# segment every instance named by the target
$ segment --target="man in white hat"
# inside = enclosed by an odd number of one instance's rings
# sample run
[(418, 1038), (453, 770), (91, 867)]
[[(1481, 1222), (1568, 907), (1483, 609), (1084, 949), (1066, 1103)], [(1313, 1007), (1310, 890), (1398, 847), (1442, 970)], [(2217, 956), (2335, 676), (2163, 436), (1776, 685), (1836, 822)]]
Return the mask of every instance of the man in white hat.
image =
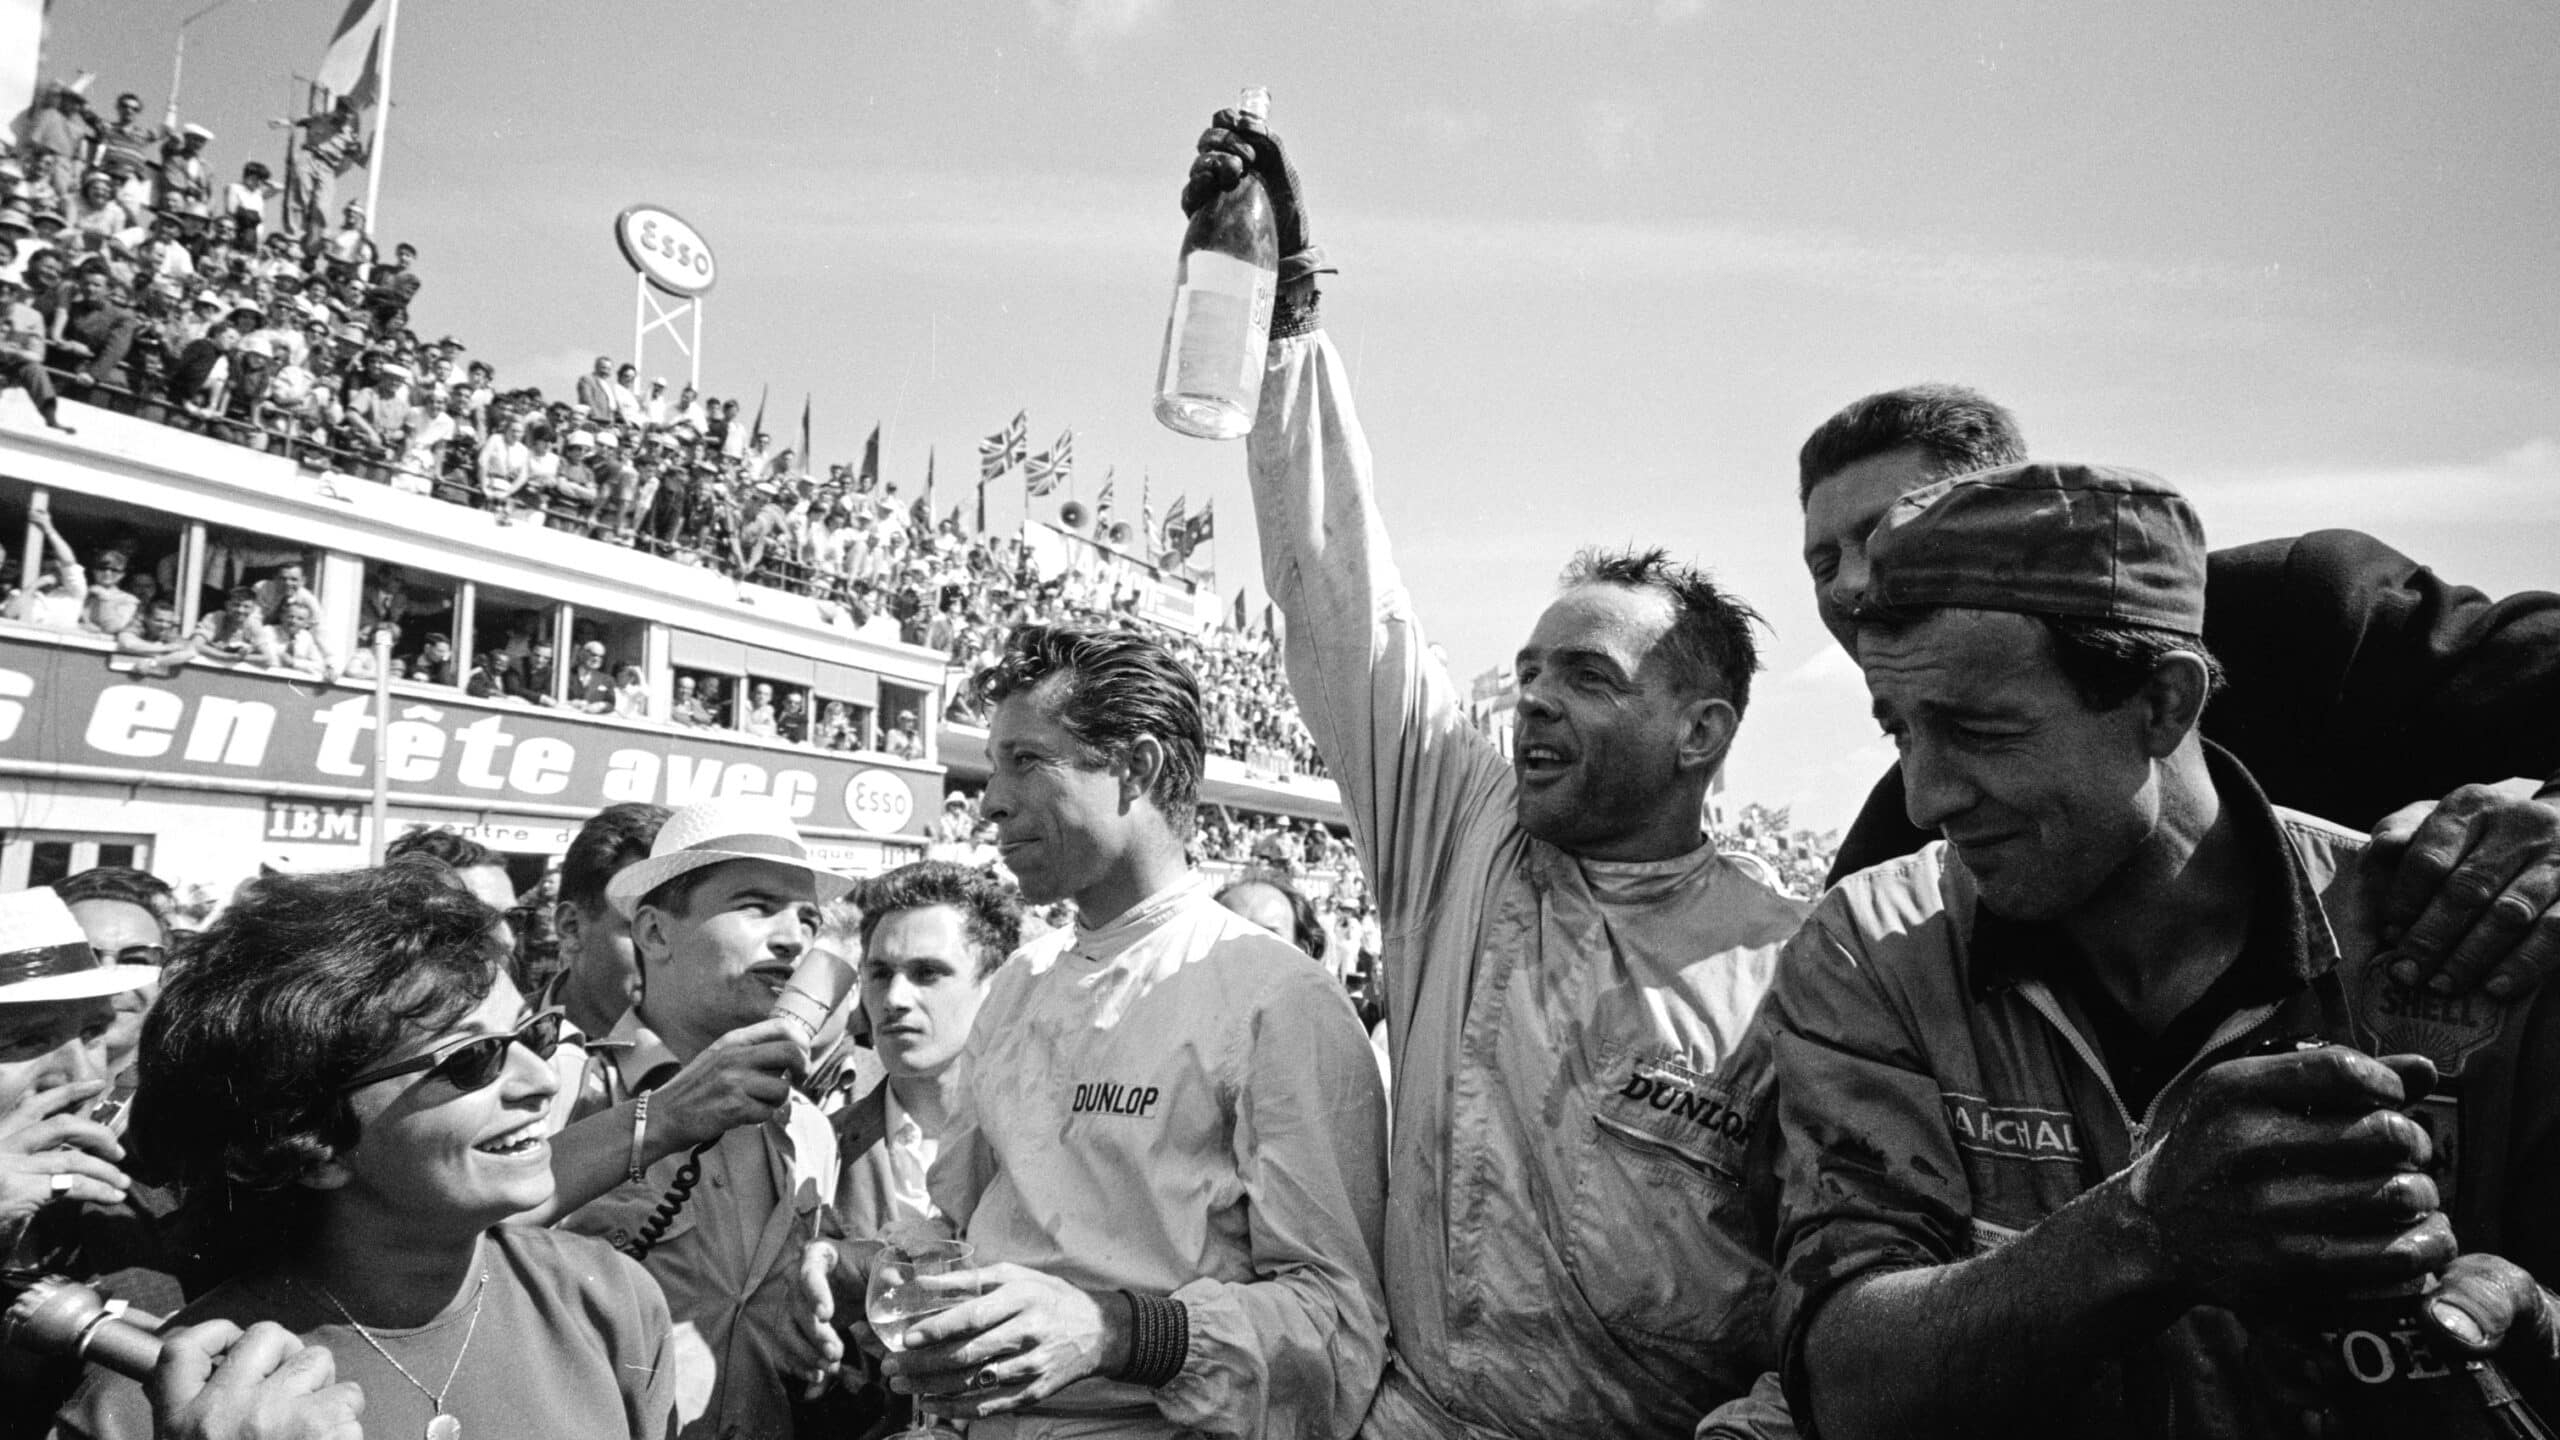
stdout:
[[(71, 1222), (82, 1205), (121, 1205), (133, 1185), (120, 1166), (125, 1152), (109, 1126), (90, 1117), (92, 1108), (112, 1087), (107, 1040), (117, 1018), (116, 997), (157, 983), (159, 967), (113, 963), (101, 958), (64, 901), (49, 888), (0, 895), (0, 1263), (34, 1265), (84, 1278), (123, 1268), (135, 1257), (82, 1254), (84, 1235)], [(17, 1414), (22, 1393), (68, 1394), (60, 1374), (35, 1371), (22, 1359), (0, 1356), (0, 1431)]]
[[(791, 1436), (793, 1400), (824, 1359), (796, 1323), (798, 1262), (837, 1179), (838, 1149), (828, 1121), (790, 1083), (809, 1066), (806, 1041), (773, 1015), (777, 1000), (817, 931), (817, 907), (849, 890), (851, 881), (814, 864), (781, 801), (734, 796), (679, 808), (662, 825), (647, 857), (617, 872), (606, 886), (606, 901), (630, 923), (642, 995), (598, 1049), (613, 1106), (570, 1127), (555, 1145), (555, 1170), (570, 1205), (591, 1194), (599, 1139), (608, 1156), (618, 1147), (622, 1182), (569, 1217), (566, 1226), (636, 1250), (664, 1291), (677, 1324), (679, 1412), (684, 1440)], [(671, 1222), (652, 1225), (672, 1205)]]

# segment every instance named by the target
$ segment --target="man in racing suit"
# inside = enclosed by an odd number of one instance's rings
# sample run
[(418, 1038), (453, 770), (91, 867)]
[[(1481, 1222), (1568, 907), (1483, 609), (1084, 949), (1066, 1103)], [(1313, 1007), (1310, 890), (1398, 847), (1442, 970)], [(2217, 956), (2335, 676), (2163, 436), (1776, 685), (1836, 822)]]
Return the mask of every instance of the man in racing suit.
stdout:
[(1766, 1327), (1769, 1274), (1746, 1211), (1747, 1149), (1769, 1068), (1739, 1048), (1776, 956), (1806, 908), (1720, 857), (1701, 825), (1704, 796), (1739, 723), (1756, 663), (1749, 609), (1661, 553), (1582, 556), (1519, 655), (1519, 727), (1512, 761), (1470, 726), (1446, 670), (1430, 655), (1389, 552), (1341, 359), (1314, 322), (1316, 272), (1294, 174), (1261, 124), (1222, 112), (1203, 139), (1183, 201), (1193, 210), (1250, 170), (1270, 190), (1284, 257), (1270, 353), (1248, 453), (1268, 590), (1287, 619), (1287, 671), (1302, 714), (1341, 789), (1383, 928), (1394, 1099), (1384, 1274), (1394, 1354), (1364, 1433), (1380, 1437), (1688, 1436), (1719, 1405), (1725, 1433), (1785, 1433)]
[(983, 813), (1028, 902), (1074, 899), (1082, 921), (1021, 950), (998, 974), (973, 1025), (929, 1187), (933, 1202), (974, 1247), (986, 1293), (915, 1325), (885, 1367), (904, 1390), (952, 1398), (977, 1439), (1090, 1436), (1348, 1437), (1377, 1388), (1387, 1325), (1377, 1272), (1384, 1185), (1385, 1105), (1373, 1058), (1347, 997), (1322, 968), (1218, 904), (1185, 859), (1205, 745), (1197, 678), (1161, 645), (1133, 632), (1028, 626), (973, 686), (993, 708)]
[(2196, 728), (2218, 670), (2204, 643), (2204, 535), (2182, 497), (2150, 475), (2098, 467), (2024, 463), (1941, 481), (1894, 500), (1863, 545), (1864, 581), (1844, 598), (1877, 717), (1897, 744), (1911, 819), (1946, 838), (1836, 886), (1786, 951), (1763, 1022), (1774, 1034), (1782, 1143), (1778, 1292), (1796, 1421), (1834, 1440), (1948, 1434), (2227, 1437), (2288, 1433), (2301, 1413), (2345, 1401), (2252, 1354), (2300, 1337), (2275, 1316), (2440, 1275), (2418, 1328), (2398, 1337), (2415, 1371), (2495, 1347), (2539, 1402), (2551, 1378), (2551, 1306), (2531, 1277), (2551, 1270), (2553, 1005), (2506, 1006), (2404, 986), (2389, 975), (2357, 871), (2363, 836), (2271, 805), (2244, 767)]

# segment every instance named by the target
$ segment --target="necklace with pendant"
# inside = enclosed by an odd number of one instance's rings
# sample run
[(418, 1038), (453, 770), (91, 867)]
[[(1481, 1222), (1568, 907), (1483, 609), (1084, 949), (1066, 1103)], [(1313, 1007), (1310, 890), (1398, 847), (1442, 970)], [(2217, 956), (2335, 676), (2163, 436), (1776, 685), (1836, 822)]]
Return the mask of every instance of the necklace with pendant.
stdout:
[[(489, 1281), (489, 1272), (484, 1260), (465, 1336), (442, 1388), (430, 1392), (368, 1328), (356, 1321), (340, 1299), (321, 1282), (312, 1282), (351, 1328), (402, 1377), (430, 1401), (433, 1412), (424, 1432), (425, 1440), (461, 1440), (462, 1428), (457, 1417), (445, 1412), (444, 1405), (475, 1335)], [(287, 1276), (289, 1282), (299, 1285), (299, 1281)]]

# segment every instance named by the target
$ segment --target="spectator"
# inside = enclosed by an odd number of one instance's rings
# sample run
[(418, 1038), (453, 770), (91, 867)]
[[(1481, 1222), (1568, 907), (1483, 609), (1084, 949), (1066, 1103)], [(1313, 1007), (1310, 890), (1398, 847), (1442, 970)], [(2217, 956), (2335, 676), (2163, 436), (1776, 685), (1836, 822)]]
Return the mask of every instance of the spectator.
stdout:
[(502, 649), (492, 649), (482, 653), (479, 662), (473, 667), (465, 681), (465, 691), (469, 697), (481, 699), (513, 698), (516, 693), (513, 658)]
[(527, 657), (518, 672), (519, 682), (515, 695), (538, 707), (551, 708), (558, 706), (557, 679), (553, 645), (547, 635), (535, 637), (531, 642)]
[(183, 413), (205, 423), (218, 418), (226, 407), (232, 354), (238, 344), (238, 329), (228, 317), (214, 318), (204, 335), (188, 344), (167, 376), (167, 399)]
[(336, 97), (328, 108), (291, 121), (273, 120), (269, 125), (303, 130), (299, 144), (290, 146), (283, 223), (287, 230), (315, 237), (322, 231), (333, 208), (336, 179), (367, 160), (368, 152), (362, 139), (359, 113), (349, 98)]
[(611, 713), (621, 717), (638, 719), (647, 717), (650, 710), (650, 696), (639, 666), (626, 664), (619, 669), (611, 703)]
[[(150, 1227), (96, 1225), (92, 1207), (110, 1207), (127, 1216), (135, 1181), (121, 1167), (123, 1152), (115, 1133), (87, 1112), (113, 1088), (108, 1044), (118, 1022), (118, 997), (157, 985), (157, 966), (121, 963), (124, 952), (143, 947), (144, 916), (128, 916), (109, 946), (100, 946), (55, 891), (38, 889), (0, 895), (0, 1058), (0, 1179), (0, 1255), (84, 1279), (103, 1277), (109, 1293), (146, 1304), (176, 1295), (164, 1277), (144, 1277), (134, 1267), (165, 1264)], [(43, 1434), (43, 1418), (78, 1382), (79, 1366), (43, 1362), (0, 1348), (0, 1434)], [(91, 905), (93, 924), (107, 918)]]
[(752, 704), (744, 719), (742, 727), (748, 735), (773, 739), (778, 733), (777, 715), (775, 710), (773, 688), (769, 683), (758, 681), (752, 689)]
[(851, 751), (861, 748), (860, 738), (854, 729), (849, 705), (842, 701), (827, 701), (824, 707), (821, 724), (815, 742), (820, 748), (831, 751)]
[(1292, 885), (1286, 873), (1271, 871), (1249, 871), (1216, 892), (1215, 898), (1221, 905), (1291, 944), (1319, 964), (1327, 959), (1329, 936), (1312, 902)]
[(502, 854), (466, 836), (450, 826), (414, 828), (390, 842), (384, 850), (384, 864), (425, 864), (449, 872), (461, 887), (495, 912), (496, 931), (506, 954), (513, 956), (517, 949), (513, 918), (518, 896)]
[(698, 692), (698, 683), (694, 676), (680, 675), (676, 678), (671, 717), (677, 724), (698, 728), (709, 727), (714, 723), (712, 712)]
[(264, 227), (266, 202), (279, 192), (271, 180), (271, 172), (263, 161), (251, 160), (244, 163), (240, 179), (227, 187), (223, 203), (223, 216), (230, 229), (230, 244), (241, 252), (254, 252), (259, 246)]
[(95, 387), (120, 387), (126, 382), (125, 361), (140, 324), (134, 312), (115, 299), (116, 283), (104, 264), (85, 269), (78, 283), (77, 298), (61, 306), (49, 323), (47, 364), (57, 370), (70, 370), (72, 380), (85, 391)]
[(13, 593), (0, 612), (6, 618), (61, 630), (80, 628), (89, 589), (75, 550), (56, 528), (47, 503), (40, 498), (31, 509), (29, 520), (39, 528), (51, 557), (34, 592)]
[(606, 652), (602, 642), (589, 640), (580, 644), (569, 680), (569, 703), (574, 709), (593, 714), (611, 714), (615, 707), (615, 686), (606, 662)]
[(892, 756), (905, 759), (922, 759), (924, 752), (923, 740), (919, 732), (917, 714), (911, 710), (903, 710), (898, 715), (895, 727), (886, 738), (886, 750)]
[[(799, 1322), (802, 1255), (838, 1177), (835, 1136), (815, 1106), (781, 1081), (808, 1060), (784, 1022), (771, 1017), (772, 989), (758, 977), (793, 965), (809, 943), (818, 904), (838, 897), (850, 882), (814, 866), (779, 802), (755, 797), (707, 801), (675, 811), (658, 830), (649, 855), (615, 872), (605, 886), (608, 902), (629, 921), (641, 979), (639, 997), (608, 1038), (625, 1043), (608, 1061), (617, 1105), (569, 1128), (563, 1144), (600, 1131), (618, 1142), (611, 1174), (639, 1171), (569, 1217), (565, 1227), (584, 1233), (635, 1233), (659, 1208), (683, 1158), (680, 1151), (654, 1161), (627, 1150), (634, 1125), (620, 1097), (639, 1093), (644, 1133), (679, 1109), (694, 1075), (752, 1072), (761, 1103), (741, 1109), (748, 1123), (711, 1131), (717, 1141), (690, 1159), (699, 1177), (679, 1228), (654, 1227), (646, 1263), (696, 1340), (670, 1358), (678, 1385), (700, 1408), (687, 1410), (683, 1440), (791, 1434), (790, 1406), (825, 1357)], [(677, 1066), (661, 1086), (653, 1077)]]
[[(538, 1128), (555, 1084), (545, 1064), (556, 1043), (557, 1018), (532, 1015), (492, 953), (485, 910), (443, 885), (397, 867), (254, 881), (203, 936), (204, 965), (179, 967), (150, 1023), (134, 1124), (138, 1143), (178, 1184), (226, 1282), (182, 1311), (181, 1321), (271, 1319), (325, 1347), (362, 1390), (365, 1425), (374, 1433), (502, 1434), (523, 1426), (559, 1435), (665, 1435), (673, 1426), (672, 1338), (663, 1301), (635, 1266), (591, 1241), (508, 1220), (551, 1199), (555, 1188)], [(149, 1434), (151, 1424), (136, 1382), (96, 1371), (66, 1413), (66, 1434)], [(426, 1360), (418, 1336), (469, 1314), (452, 1360)], [(485, 1344), (470, 1384), (432, 1388), (416, 1377), (440, 1362), (455, 1373)]]
[(43, 315), (28, 301), (28, 290), (23, 280), (0, 269), (0, 387), (13, 387), (25, 390), (43, 422), (58, 433), (71, 434), (74, 430), (60, 420), (58, 394), (45, 364), (46, 345)]
[(446, 686), (454, 685), (454, 654), (450, 637), (439, 632), (426, 635), (419, 654), (404, 665), (409, 678), (425, 683)]
[(341, 668), (318, 633), (318, 607), (316, 598), (305, 592), (283, 603), (277, 635), (277, 658), (274, 663), (319, 676), (323, 681), (335, 681)]
[(178, 233), (192, 238), (203, 236), (212, 213), (213, 181), (211, 168), (203, 157), (204, 148), (215, 136), (200, 124), (188, 123), (175, 135), (163, 140), (157, 172), (154, 208), (163, 220), (175, 220)]
[(136, 668), (144, 673), (167, 674), (196, 654), (193, 639), (182, 629), (181, 613), (174, 597), (163, 593), (142, 606), (134, 622), (116, 636), (118, 653), (142, 657), (144, 664)]
[(125, 588), (128, 557), (120, 550), (108, 546), (96, 552), (86, 596), (81, 608), (79, 628), (90, 633), (113, 636), (121, 634), (131, 627), (141, 606), (140, 598)]
[(107, 177), (116, 203), (127, 216), (137, 216), (146, 211), (151, 200), (149, 178), (154, 160), (167, 136), (160, 128), (144, 120), (142, 98), (133, 92), (124, 92), (116, 100), (116, 118), (99, 127), (96, 132), (95, 171)]
[(82, 93), (71, 84), (56, 82), (47, 104), (39, 100), (31, 115), (20, 152), (25, 158), (30, 179), (56, 198), (73, 192), (80, 156), (88, 151), (97, 126)]
[[(857, 1258), (864, 1243), (904, 1225), (940, 1220), (925, 1183), (950, 1120), (956, 1082), (953, 1072), (996, 971), (1021, 943), (1020, 907), (1008, 887), (979, 871), (928, 860), (895, 869), (862, 886), (859, 963), (861, 1007), (885, 1072), (883, 1080), (833, 1116), (843, 1170), (834, 1205), (850, 1245), (824, 1240), (812, 1246), (819, 1269), (838, 1269), (847, 1298), (863, 1291)], [(866, 1375), (864, 1384), (879, 1394), (879, 1379)]]

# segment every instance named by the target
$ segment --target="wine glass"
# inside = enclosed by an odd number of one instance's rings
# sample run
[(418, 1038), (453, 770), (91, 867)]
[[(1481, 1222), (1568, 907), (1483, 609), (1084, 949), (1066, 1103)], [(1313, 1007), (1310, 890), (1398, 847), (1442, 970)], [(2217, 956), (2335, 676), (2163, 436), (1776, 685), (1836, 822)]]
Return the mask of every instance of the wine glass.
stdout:
[[(977, 1293), (975, 1288), (924, 1282), (972, 1268), (973, 1248), (964, 1242), (947, 1239), (919, 1239), (882, 1244), (871, 1266), (865, 1300), (866, 1315), (877, 1340), (890, 1354), (901, 1351), (904, 1333), (917, 1322), (955, 1306)], [(889, 1440), (963, 1440), (955, 1429), (937, 1422), (922, 1395), (914, 1397), (914, 1422)]]

